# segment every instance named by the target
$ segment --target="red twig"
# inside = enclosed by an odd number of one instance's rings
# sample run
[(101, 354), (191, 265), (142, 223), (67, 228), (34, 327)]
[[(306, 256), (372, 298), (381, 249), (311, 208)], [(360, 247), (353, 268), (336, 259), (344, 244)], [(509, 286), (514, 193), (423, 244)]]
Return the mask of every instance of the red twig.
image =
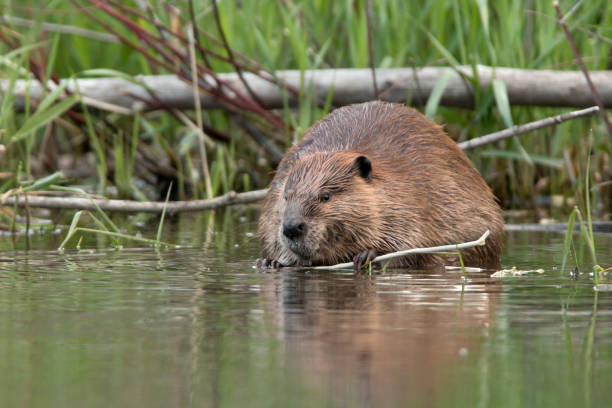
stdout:
[(563, 14), (557, 1), (553, 1), (553, 5), (556, 10), (559, 24), (561, 24), (575, 57), (580, 67), (591, 90), (595, 102), (598, 106), (603, 119), (608, 129), (610, 136), (612, 136), (612, 126), (607, 115), (599, 93), (592, 82), (588, 71), (579, 53), (573, 38), (564, 19)]
[[(296, 96), (299, 96), (299, 91), (294, 87), (277, 78), (258, 62), (232, 49), (232, 55), (240, 59), (245, 62), (239, 62), (235, 57), (233, 62), (228, 58), (210, 49), (203, 47), (199, 36), (202, 36), (216, 45), (224, 46), (223, 42), (197, 27), (195, 20), (195, 11), (193, 7), (193, 0), (188, 1), (189, 7), (189, 20), (194, 28), (194, 37), (196, 41), (196, 46), (206, 66), (212, 71), (212, 67), (207, 56), (208, 56), (233, 65), (236, 64), (242, 71), (249, 72), (256, 76), (281, 88), (286, 90)], [(183, 43), (187, 43), (187, 39), (179, 33), (168, 30), (157, 21), (151, 21), (144, 15), (132, 8), (122, 5), (120, 1), (113, 4), (123, 11), (136, 17), (141, 18), (154, 25), (159, 29), (163, 29), (169, 34)], [(320, 107), (324, 106), (325, 102), (323, 98), (318, 97), (317, 102)], [(170, 7), (170, 4), (164, 0), (160, 0), (166, 7)], [(186, 22), (185, 18), (179, 15), (182, 22)]]
[(258, 98), (244, 78), (241, 68), (236, 62), (231, 48), (224, 32), (221, 21), (218, 8), (217, 1), (212, 1), (214, 16), (221, 40), (226, 51), (231, 64), (232, 64), (240, 80), (243, 84), (250, 96), (261, 106), (263, 105), (262, 101)]
[[(181, 70), (174, 69), (170, 64), (176, 61), (169, 52), (165, 50), (158, 44), (163, 43), (171, 53), (184, 60), (188, 57), (165, 41), (144, 29), (139, 25), (122, 14), (105, 2), (98, 0), (87, 0), (116, 19), (123, 24), (134, 33), (137, 37), (162, 56), (168, 63), (156, 59), (142, 47), (135, 44), (117, 33), (86, 10), (83, 11), (111, 31), (115, 33), (122, 42), (141, 53), (150, 61), (158, 64), (170, 72), (173, 72), (187, 82), (192, 83), (191, 77)], [(213, 89), (204, 87), (205, 81), (198, 81), (198, 88), (213, 94), (229, 104), (234, 105), (238, 108), (258, 113), (280, 129), (284, 129), (285, 125), (280, 119), (260, 106), (253, 100), (236, 89), (225, 81), (215, 78), (216, 81), (221, 84), (235, 95), (234, 99), (227, 97), (224, 92), (216, 92)], [(198, 63), (198, 69), (200, 69), (212, 77), (216, 77), (216, 73)]]

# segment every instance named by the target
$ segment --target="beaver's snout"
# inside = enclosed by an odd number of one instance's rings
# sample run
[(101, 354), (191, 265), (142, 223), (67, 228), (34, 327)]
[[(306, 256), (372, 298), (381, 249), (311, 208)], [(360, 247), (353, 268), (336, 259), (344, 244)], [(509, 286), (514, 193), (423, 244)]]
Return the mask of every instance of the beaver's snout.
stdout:
[(305, 235), (307, 229), (306, 224), (303, 219), (295, 218), (290, 218), (283, 223), (283, 233), (288, 239), (293, 240), (299, 239)]

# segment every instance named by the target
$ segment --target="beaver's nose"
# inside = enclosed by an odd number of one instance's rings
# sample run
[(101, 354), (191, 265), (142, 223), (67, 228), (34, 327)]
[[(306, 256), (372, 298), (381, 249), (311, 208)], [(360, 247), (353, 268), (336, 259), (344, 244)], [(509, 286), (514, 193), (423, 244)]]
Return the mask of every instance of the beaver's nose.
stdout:
[(306, 231), (306, 224), (303, 220), (299, 219), (289, 219), (283, 223), (283, 234), (288, 238), (292, 240), (303, 236)]

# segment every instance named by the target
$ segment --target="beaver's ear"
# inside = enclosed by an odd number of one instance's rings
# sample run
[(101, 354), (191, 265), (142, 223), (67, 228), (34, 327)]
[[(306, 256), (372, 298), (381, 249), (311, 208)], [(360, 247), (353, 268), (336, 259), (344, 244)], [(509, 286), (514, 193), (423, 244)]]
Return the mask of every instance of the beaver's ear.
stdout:
[(369, 179), (372, 173), (372, 168), (371, 161), (365, 156), (359, 156), (355, 159), (354, 166), (355, 168), (358, 172), (361, 177), (365, 179)]

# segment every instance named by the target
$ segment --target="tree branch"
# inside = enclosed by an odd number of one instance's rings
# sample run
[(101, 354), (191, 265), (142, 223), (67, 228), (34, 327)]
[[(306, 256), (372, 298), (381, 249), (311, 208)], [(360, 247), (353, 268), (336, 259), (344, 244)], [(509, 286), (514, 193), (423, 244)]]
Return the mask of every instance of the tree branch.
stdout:
[(465, 150), (491, 143), (545, 127), (561, 123), (565, 121), (584, 116), (588, 116), (598, 112), (600, 107), (594, 106), (589, 108), (571, 112), (520, 125), (480, 137), (465, 141), (457, 144), (461, 149)]
[(595, 103), (599, 106), (599, 110), (606, 125), (610, 136), (612, 136), (612, 126), (605, 112), (605, 108), (601, 98), (597, 89), (593, 83), (579, 52), (567, 25), (564, 18), (561, 10), (557, 1), (553, 1), (553, 6), (555, 7), (558, 17), (558, 22), (562, 26), (573, 53), (583, 73), (591, 91)]

